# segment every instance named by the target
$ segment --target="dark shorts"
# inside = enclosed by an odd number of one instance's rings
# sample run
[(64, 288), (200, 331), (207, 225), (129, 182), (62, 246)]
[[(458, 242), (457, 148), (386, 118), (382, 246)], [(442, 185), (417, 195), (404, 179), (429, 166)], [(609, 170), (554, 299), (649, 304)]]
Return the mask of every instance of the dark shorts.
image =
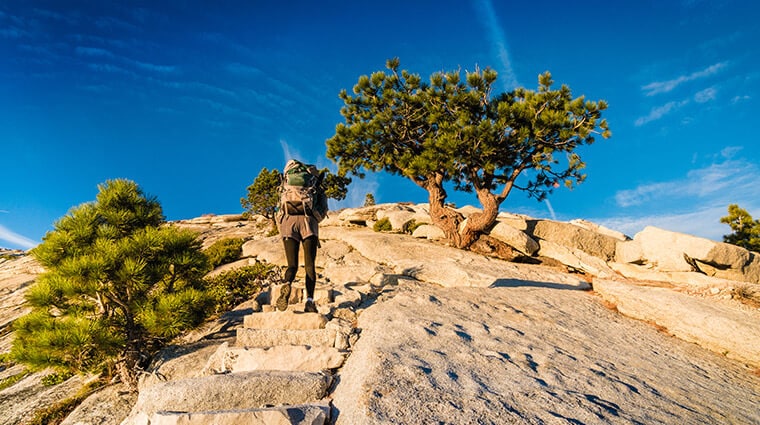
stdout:
[(279, 231), (282, 238), (289, 238), (301, 241), (311, 236), (319, 237), (319, 227), (316, 219), (307, 215), (284, 215), (279, 222)]

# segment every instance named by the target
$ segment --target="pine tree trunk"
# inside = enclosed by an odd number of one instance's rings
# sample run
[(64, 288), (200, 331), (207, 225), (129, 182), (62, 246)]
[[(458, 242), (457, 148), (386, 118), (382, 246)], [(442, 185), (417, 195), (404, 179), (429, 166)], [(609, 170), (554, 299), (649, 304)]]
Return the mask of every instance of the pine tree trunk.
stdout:
[(429, 194), (430, 214), (433, 224), (443, 230), (446, 236), (452, 243), (455, 247), (460, 247), (460, 236), (458, 230), (460, 224), (464, 218), (461, 214), (454, 210), (445, 206), (446, 193), (442, 186), (442, 178), (439, 178), (434, 181), (432, 179), (425, 187)]
[(467, 248), (471, 245), (483, 234), (489, 230), (494, 224), (498, 215), (499, 206), (501, 201), (487, 189), (476, 189), (478, 198), (483, 208), (482, 212), (475, 213), (469, 216), (465, 223), (464, 227), (460, 233), (460, 241), (459, 248)]

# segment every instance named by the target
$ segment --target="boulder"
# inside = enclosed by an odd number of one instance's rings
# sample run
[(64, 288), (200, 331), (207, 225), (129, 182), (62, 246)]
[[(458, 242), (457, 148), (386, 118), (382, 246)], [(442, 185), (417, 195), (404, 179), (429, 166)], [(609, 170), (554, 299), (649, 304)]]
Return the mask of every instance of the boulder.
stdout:
[(128, 416), (133, 406), (137, 399), (137, 393), (130, 391), (124, 384), (108, 385), (88, 397), (71, 412), (59, 425), (118, 425)]
[(610, 236), (591, 231), (573, 224), (548, 220), (538, 220), (528, 225), (533, 224), (532, 229), (529, 228), (529, 232), (533, 237), (548, 241), (571, 248), (578, 249), (588, 254), (602, 259), (605, 261), (611, 261), (615, 256), (616, 245), (618, 240)]
[(575, 249), (546, 240), (541, 240), (538, 256), (552, 258), (573, 269), (581, 271), (594, 276), (603, 277), (611, 277), (616, 275), (615, 271), (609, 267), (603, 259), (593, 256), (579, 249)]
[(568, 222), (570, 223), (594, 232), (609, 236), (620, 241), (630, 240), (630, 238), (621, 232), (613, 230), (601, 225), (582, 219), (575, 219)]
[(640, 244), (646, 262), (653, 265), (659, 270), (679, 272), (690, 271), (699, 271), (699, 263), (704, 263), (717, 270), (730, 270), (737, 273), (726, 273), (725, 276), (753, 283), (760, 283), (760, 276), (756, 277), (752, 274), (754, 254), (743, 248), (733, 245), (714, 241), (707, 239), (661, 229), (649, 226), (634, 236), (634, 240)]
[(539, 248), (539, 244), (532, 238), (522, 231), (515, 228), (505, 222), (499, 220), (489, 233), (490, 236), (507, 244), (525, 254), (531, 256), (535, 255)]
[(475, 213), (479, 213), (482, 212), (482, 209), (469, 205), (465, 205), (465, 206), (458, 208), (454, 209), (461, 214), (466, 218)]
[(416, 238), (420, 238), (432, 240), (443, 240), (447, 238), (443, 230), (436, 226), (431, 224), (423, 224), (415, 229), (412, 236)]
[(522, 215), (503, 212), (500, 212), (497, 217), (497, 221), (508, 225), (518, 230), (527, 231), (529, 227), (529, 222), (535, 222), (535, 219)]
[(636, 240), (630, 240), (626, 241), (617, 241), (614, 260), (619, 263), (644, 264), (646, 260), (643, 249), (640, 242)]

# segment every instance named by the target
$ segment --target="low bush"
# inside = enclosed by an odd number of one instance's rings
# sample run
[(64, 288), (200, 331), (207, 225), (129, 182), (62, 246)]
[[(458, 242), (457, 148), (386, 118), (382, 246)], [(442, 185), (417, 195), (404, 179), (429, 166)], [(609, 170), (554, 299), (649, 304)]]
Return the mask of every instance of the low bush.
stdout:
[(41, 381), (43, 385), (48, 387), (53, 386), (60, 384), (64, 382), (68, 379), (73, 376), (73, 372), (66, 370), (60, 370), (62, 371), (57, 371), (49, 374), (42, 377)]
[(242, 253), (242, 246), (245, 241), (240, 238), (225, 238), (215, 242), (205, 250), (205, 254), (208, 256), (211, 267), (215, 268), (221, 265), (236, 261)]
[(373, 225), (373, 230), (376, 232), (385, 232), (392, 231), (392, 225), (389, 219), (387, 217), (379, 220)]
[(413, 219), (403, 224), (402, 232), (408, 234), (413, 234), (415, 230), (419, 227), (425, 223), (421, 223), (415, 222), (417, 221)]
[(229, 310), (235, 306), (251, 298), (265, 286), (269, 284), (279, 283), (281, 279), (281, 273), (280, 268), (274, 265), (265, 263), (257, 263), (254, 265), (240, 268), (228, 271), (212, 277), (206, 278), (208, 294), (215, 300), (215, 312), (217, 313)]

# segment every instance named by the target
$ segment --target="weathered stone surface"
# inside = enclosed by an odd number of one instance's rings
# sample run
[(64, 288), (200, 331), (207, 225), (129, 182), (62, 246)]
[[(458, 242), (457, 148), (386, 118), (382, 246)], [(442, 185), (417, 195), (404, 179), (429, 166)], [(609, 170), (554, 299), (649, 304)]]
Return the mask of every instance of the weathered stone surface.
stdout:
[(497, 222), (497, 224), (493, 227), (489, 233), (490, 236), (507, 244), (520, 251), (521, 252), (530, 256), (535, 255), (539, 249), (539, 244), (532, 238), (522, 231), (515, 228), (505, 222)]
[(243, 410), (229, 410), (213, 412), (160, 412), (153, 414), (149, 425), (206, 425), (210, 424), (221, 425), (259, 424), (270, 425), (324, 425), (329, 419), (330, 407), (328, 401), (320, 404), (310, 404), (294, 406), (285, 406), (259, 409)]
[[(531, 273), (529, 269), (521, 268), (514, 264), (476, 254), (471, 252), (454, 249), (410, 237), (378, 233), (367, 229), (325, 228), (322, 233), (326, 239), (340, 239), (349, 244), (363, 256), (377, 263), (387, 265), (394, 268), (396, 273), (448, 287), (459, 286), (477, 286), (486, 287), (495, 283), (494, 275), (506, 279), (510, 278), (525, 277), (524, 271)], [(582, 284), (577, 278), (540, 268), (533, 269), (541, 271), (541, 275), (545, 273), (578, 284)]]
[(446, 238), (446, 236), (443, 230), (436, 226), (431, 224), (425, 224), (416, 228), (412, 234), (412, 236), (416, 238), (420, 238), (432, 240), (442, 240)]
[(645, 264), (646, 262), (643, 249), (640, 242), (635, 240), (630, 240), (617, 242), (614, 261), (618, 263)]
[(645, 282), (653, 281), (668, 284), (662, 286), (679, 286), (684, 287), (707, 288), (716, 287), (723, 288), (737, 285), (740, 282), (715, 277), (696, 272), (665, 272), (642, 266), (632, 264), (614, 263), (608, 263), (611, 268), (624, 277)]
[(53, 386), (46, 386), (42, 384), (42, 378), (53, 371), (49, 369), (29, 375), (13, 385), (0, 391), (0, 425), (23, 425), (29, 423), (33, 417), (34, 413), (75, 395), (85, 384), (87, 378), (77, 375), (60, 384)]
[(625, 241), (631, 239), (621, 232), (613, 230), (601, 225), (582, 219), (575, 219), (568, 222), (569, 223), (600, 234), (611, 237), (620, 241)]
[[(283, 265), (287, 264), (285, 256), (283, 243), (279, 235), (267, 238), (247, 241), (242, 245), (242, 257), (254, 257), (261, 261), (265, 261), (269, 263)], [(301, 258), (298, 264), (303, 264), (301, 251)]]
[(647, 324), (620, 316), (584, 292), (571, 290), (565, 284), (547, 281), (515, 281), (496, 288), (441, 288), (424, 285), (400, 290), (392, 299), (372, 305), (358, 317), (362, 335), (340, 373), (340, 383), (333, 394), (334, 420), (338, 424), (427, 424), (431, 423), (600, 424), (685, 424), (760, 423), (760, 378), (734, 361), (666, 335)]
[(741, 276), (734, 273), (727, 273), (722, 276), (754, 283), (760, 283), (760, 275), (756, 278), (750, 270), (752, 270), (753, 254), (745, 249), (734, 245), (712, 241), (707, 239), (661, 229), (649, 226), (634, 236), (634, 240), (640, 244), (645, 260), (660, 270), (680, 272), (687, 271), (695, 271), (698, 266), (695, 261), (707, 264), (719, 269), (729, 269), (741, 272)]
[[(331, 286), (323, 283), (317, 282), (315, 286), (314, 294), (314, 298), (315, 303), (322, 304), (332, 302), (333, 298), (333, 291)], [(305, 302), (306, 296), (305, 282), (301, 279), (300, 279), (291, 284), (291, 293), (289, 297), (289, 304), (291, 305)], [(268, 288), (268, 294), (267, 298), (271, 304), (278, 299), (282, 289), (282, 285), (273, 285)]]
[(287, 311), (267, 313), (257, 313), (244, 317), (244, 327), (254, 329), (272, 329), (295, 330), (300, 330), (323, 329), (328, 319), (319, 313), (307, 313)]
[(302, 404), (323, 399), (331, 381), (330, 376), (322, 373), (306, 372), (254, 371), (220, 375), (214, 375), (167, 382), (141, 390), (137, 401), (130, 415), (122, 424), (149, 424), (146, 420), (156, 413), (162, 411), (196, 412), (261, 408), (267, 405)]
[(693, 342), (714, 352), (723, 354), (731, 358), (760, 368), (760, 312), (728, 308), (718, 303), (692, 297), (663, 288), (643, 286), (606, 279), (595, 279), (593, 284), (595, 292), (599, 293), (602, 297), (617, 306), (617, 310), (626, 315), (637, 319), (654, 323), (667, 329), (668, 332), (684, 340)]
[(336, 336), (334, 329), (327, 327), (326, 329), (308, 330), (290, 330), (286, 331), (277, 329), (237, 329), (236, 346), (245, 347), (269, 347), (279, 345), (298, 345), (321, 346), (334, 346)]
[(59, 425), (119, 425), (129, 414), (133, 406), (137, 399), (137, 394), (121, 384), (111, 385), (99, 390), (87, 398), (68, 415)]
[(202, 341), (191, 344), (185, 345), (175, 345), (164, 348), (161, 352), (157, 354), (144, 374), (140, 374), (139, 378), (138, 387), (140, 391), (152, 386), (164, 383), (165, 381), (178, 380), (198, 376), (199, 372), (207, 362), (209, 357), (214, 353), (223, 342), (221, 341)]
[(608, 261), (614, 259), (616, 247), (618, 240), (612, 237), (591, 231), (573, 224), (547, 220), (536, 220), (532, 230), (532, 236), (568, 247), (578, 249), (598, 258)]
[(605, 261), (600, 258), (591, 255), (579, 249), (570, 248), (547, 240), (541, 240), (538, 255), (545, 257), (552, 258), (572, 268), (594, 276), (605, 277), (611, 277), (616, 275), (615, 271), (609, 267)]
[(503, 223), (508, 225), (518, 230), (523, 231), (527, 231), (529, 227), (529, 221), (533, 222), (535, 220), (525, 215), (513, 214), (505, 212), (500, 212), (497, 217), (497, 222)]
[(264, 348), (231, 347), (224, 343), (209, 360), (202, 373), (203, 375), (260, 370), (307, 371), (316, 372), (340, 367), (344, 362), (346, 354), (333, 347), (319, 346), (276, 346)]

